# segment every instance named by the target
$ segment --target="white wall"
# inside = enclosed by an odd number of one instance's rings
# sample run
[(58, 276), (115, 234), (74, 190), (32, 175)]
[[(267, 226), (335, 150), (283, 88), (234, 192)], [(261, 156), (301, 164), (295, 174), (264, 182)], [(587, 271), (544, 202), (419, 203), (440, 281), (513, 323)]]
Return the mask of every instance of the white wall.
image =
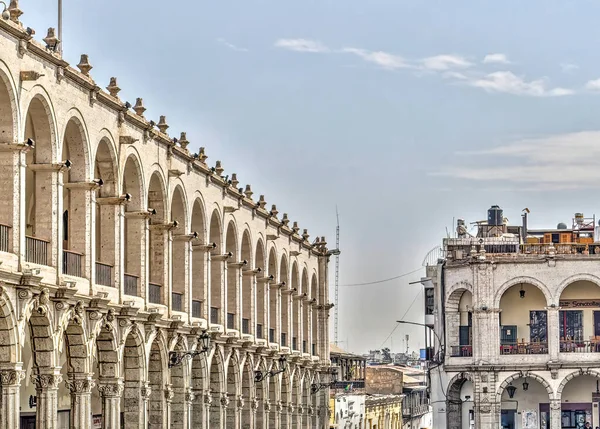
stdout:
[(360, 419), (362, 414), (364, 421), (365, 413), (365, 395), (353, 395), (337, 394), (335, 401), (335, 421), (340, 428), (351, 427), (351, 428), (360, 427)]

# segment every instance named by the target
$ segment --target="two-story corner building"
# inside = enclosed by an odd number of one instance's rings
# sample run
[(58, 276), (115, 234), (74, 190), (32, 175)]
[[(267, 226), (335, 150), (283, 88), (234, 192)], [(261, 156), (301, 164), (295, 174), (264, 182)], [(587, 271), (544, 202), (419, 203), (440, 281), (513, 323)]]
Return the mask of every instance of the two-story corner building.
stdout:
[(488, 212), (488, 221), (479, 222), (476, 235), (468, 234), (463, 222), (459, 221), (456, 237), (444, 239), (442, 257), (436, 266), (428, 266), (427, 274), (434, 284), (434, 327), (439, 339), (430, 369), (432, 402), (434, 407), (434, 427), (454, 429), (475, 427), (479, 429), (498, 428), (581, 428), (588, 422), (594, 427), (599, 426), (600, 376), (600, 252), (599, 227), (595, 219), (576, 214), (570, 226), (560, 222), (556, 228), (536, 230), (529, 229), (527, 223), (529, 209), (524, 210), (522, 226), (508, 226), (501, 209), (494, 205)]
[(31, 30), (20, 22), (22, 12), (15, 0), (9, 6), (10, 19), (0, 19), (0, 220), (0, 428), (32, 427), (88, 429), (99, 421), (103, 428), (316, 428), (328, 426), (328, 388), (312, 395), (310, 386), (320, 383), (320, 372), (330, 367), (328, 328), (328, 263), (330, 255), (324, 237), (309, 242), (309, 234), (272, 205), (268, 210), (264, 196), (254, 199), (250, 185), (241, 188), (235, 173), (225, 175), (221, 161), (209, 165), (204, 148), (191, 153), (185, 132), (171, 138), (165, 117), (156, 123), (145, 117), (142, 99), (133, 106), (120, 99), (117, 79), (102, 84), (92, 79), (88, 57), (83, 54), (76, 70), (61, 58), (53, 28), (41, 44), (33, 39)]

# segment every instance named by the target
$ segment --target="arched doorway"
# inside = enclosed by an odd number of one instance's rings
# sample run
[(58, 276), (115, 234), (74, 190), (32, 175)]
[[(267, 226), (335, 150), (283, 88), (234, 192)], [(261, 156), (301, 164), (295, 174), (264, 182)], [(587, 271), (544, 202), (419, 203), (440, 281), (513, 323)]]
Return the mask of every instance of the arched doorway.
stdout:
[(295, 260), (292, 266), (291, 281), (291, 294), (290, 299), (292, 324), (291, 331), (292, 338), (291, 341), (291, 346), (292, 350), (297, 351), (301, 350), (302, 333), (300, 329), (301, 299), (300, 301), (301, 295), (299, 281), (298, 265)]
[(148, 410), (147, 403), (149, 395), (149, 391), (145, 377), (145, 360), (144, 343), (142, 335), (135, 326), (127, 334), (123, 348), (121, 363), (121, 374), (123, 374), (124, 384), (124, 389), (121, 401), (122, 419), (123, 423), (126, 428), (140, 429), (145, 429)]
[[(280, 422), (280, 415), (281, 411), (279, 399), (280, 391), (280, 377), (278, 376), (268, 377), (269, 383), (268, 389), (270, 408), (269, 416), (268, 429), (281, 429)], [(271, 361), (270, 365), (272, 366), (275, 364)]]
[[(269, 320), (268, 343), (274, 343), (278, 342), (278, 330), (277, 330), (280, 311), (279, 304), (280, 304), (279, 295), (279, 288), (275, 287), (270, 287), (267, 285), (267, 291), (269, 298)], [(274, 280), (278, 279), (277, 266), (277, 256), (274, 248), (272, 247), (269, 253), (268, 266), (268, 276)]]
[(288, 274), (288, 261), (286, 255), (284, 254), (281, 259), (280, 268), (280, 294), (279, 298), (281, 303), (281, 309), (278, 311), (281, 316), (281, 334), (279, 340), (282, 347), (290, 347), (290, 314), (291, 312), (290, 295), (292, 291), (289, 289), (290, 285)]
[(121, 406), (122, 396), (124, 387), (119, 366), (119, 356), (118, 345), (115, 334), (115, 329), (112, 323), (115, 319), (114, 313), (111, 310), (106, 316), (106, 322), (102, 324), (96, 337), (96, 359), (98, 382), (98, 389), (92, 391), (92, 414), (94, 417), (100, 415), (102, 420), (102, 424), (104, 429), (115, 427), (119, 427), (121, 423), (121, 415), (123, 410)]
[(266, 273), (264, 269), (265, 265), (265, 252), (263, 243), (261, 239), (259, 239), (256, 246), (255, 259), (255, 268), (261, 268), (261, 272), (257, 273), (256, 288), (256, 339), (267, 339), (268, 319), (268, 307), (269, 303), (268, 284), (268, 273)]
[(173, 392), (170, 387), (166, 367), (166, 353), (162, 342), (157, 335), (152, 344), (150, 352), (148, 367), (148, 384), (150, 388), (148, 429), (161, 429), (167, 427), (168, 423), (168, 404), (173, 398)]
[(516, 429), (521, 427), (521, 422), (528, 421), (530, 426), (543, 429), (550, 429), (550, 401), (553, 395), (552, 389), (547, 381), (536, 375), (532, 374), (523, 374), (519, 373), (508, 377), (501, 385), (499, 389), (501, 400), (501, 405), (500, 426), (509, 429)]
[(205, 398), (208, 398), (207, 394), (209, 386), (207, 385), (208, 375), (208, 371), (206, 357), (204, 353), (192, 359), (191, 388), (195, 398), (192, 407), (192, 411), (191, 427), (194, 428), (198, 427), (200, 428), (207, 427), (208, 414), (207, 410), (208, 406), (205, 402)]
[(227, 312), (226, 328), (230, 330), (236, 330), (240, 331), (239, 309), (239, 283), (240, 277), (239, 273), (241, 268), (238, 263), (239, 256), (237, 247), (237, 232), (234, 222), (230, 221), (227, 227), (225, 243), (226, 243), (226, 252), (231, 255), (225, 264), (224, 268), (227, 274), (226, 276)]
[(242, 330), (242, 334), (254, 334), (254, 326), (256, 322), (254, 315), (255, 304), (254, 289), (254, 277), (251, 270), (254, 268), (254, 262), (252, 256), (252, 248), (249, 230), (245, 230), (242, 237), (241, 252), (241, 259), (247, 263), (243, 270), (241, 289), (241, 295), (242, 299), (241, 304)]
[[(184, 361), (182, 364), (174, 366), (170, 370), (170, 376), (173, 395), (171, 406), (170, 420), (171, 424), (171, 429), (181, 429), (188, 428), (189, 416), (189, 407), (186, 398), (186, 394), (188, 387), (188, 362)], [(175, 346), (174, 350), (180, 352), (187, 350), (184, 340), (181, 338)]]
[(253, 409), (256, 398), (253, 386), (254, 378), (254, 374), (251, 363), (251, 357), (248, 353), (245, 358), (242, 374), (242, 379), (241, 392), (243, 404), (242, 403), (241, 425), (242, 429), (254, 429), (254, 417)]
[(229, 356), (226, 375), (226, 380), (227, 396), (229, 403), (225, 411), (226, 413), (226, 428), (237, 428), (240, 426), (241, 414), (241, 408), (238, 400), (241, 394), (240, 383), (240, 368), (238, 359), (236, 354), (233, 351), (230, 357)]
[(305, 266), (302, 272), (302, 284), (301, 288), (303, 299), (298, 302), (301, 307), (302, 319), (301, 321), (302, 329), (302, 353), (310, 353), (310, 330), (311, 322), (309, 308), (310, 306), (308, 298), (310, 294), (307, 271)]
[(473, 386), (471, 374), (460, 374), (451, 381), (448, 390), (446, 397), (446, 416), (448, 429), (459, 429), (475, 427), (475, 422), (473, 402), (475, 398), (473, 392)]
[[(560, 349), (560, 353), (600, 353), (600, 287), (594, 282), (587, 280), (577, 280), (567, 285), (560, 294), (558, 318)], [(577, 305), (583, 302), (587, 303), (584, 307)]]
[[(256, 421), (256, 429), (267, 429), (269, 420), (269, 412), (267, 408), (270, 407), (269, 396), (269, 391), (268, 378), (255, 383), (255, 394), (257, 402), (257, 409), (255, 417)], [(264, 374), (268, 370), (263, 359), (261, 358), (256, 368)]]
[(469, 290), (463, 289), (458, 289), (452, 293), (446, 303), (446, 315), (448, 322), (446, 323), (447, 335), (450, 355), (453, 357), (469, 357), (473, 356), (473, 319), (472, 294)]
[(223, 429), (224, 419), (223, 406), (227, 406), (227, 398), (224, 387), (225, 383), (225, 372), (222, 355), (220, 349), (215, 349), (212, 358), (210, 365), (210, 373), (209, 386), (211, 398), (209, 413), (209, 428)]
[(291, 368), (289, 368), (281, 374), (281, 386), (280, 401), (282, 408), (280, 413), (281, 425), (280, 427), (283, 429), (289, 429), (291, 421), (290, 406), (292, 402), (291, 394), (292, 394), (290, 375)]
[(312, 341), (310, 354), (314, 355), (318, 355), (320, 351), (318, 349), (318, 340), (319, 342), (318, 333), (318, 312), (316, 308), (318, 301), (318, 286), (316, 274), (313, 274), (311, 281), (311, 301), (312, 305), (311, 312), (312, 313), (311, 318), (311, 341)]
[(188, 289), (188, 274), (190, 271), (186, 270), (190, 257), (190, 235), (188, 235), (188, 229), (186, 203), (184, 192), (181, 186), (177, 186), (174, 190), (171, 205), (171, 221), (175, 221), (178, 223), (177, 228), (172, 230), (172, 255), (171, 274), (172, 284), (171, 307), (173, 311), (184, 312), (189, 311), (189, 298), (186, 293)]

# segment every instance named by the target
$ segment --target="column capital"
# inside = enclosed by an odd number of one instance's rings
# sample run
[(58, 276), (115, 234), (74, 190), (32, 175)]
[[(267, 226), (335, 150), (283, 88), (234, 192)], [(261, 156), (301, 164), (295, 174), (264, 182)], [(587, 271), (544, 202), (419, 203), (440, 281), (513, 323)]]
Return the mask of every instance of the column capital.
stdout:
[(250, 401), (250, 406), (253, 413), (256, 413), (259, 407), (259, 402), (257, 398), (252, 398)]
[(264, 401), (264, 409), (266, 412), (270, 412), (271, 408), (271, 405), (269, 401)]
[(0, 370), (0, 386), (20, 386), (21, 381), (25, 378), (25, 371), (18, 369), (7, 369), (3, 370)]
[(236, 404), (236, 409), (237, 411), (241, 411), (243, 408), (245, 404), (245, 400), (243, 396), (241, 395), (237, 397)]
[(147, 401), (149, 400), (152, 390), (150, 386), (146, 383), (145, 383), (141, 386), (140, 391), (142, 400)]
[(65, 380), (65, 384), (72, 394), (73, 393), (79, 394), (86, 393), (91, 393), (92, 388), (95, 386), (95, 381), (89, 377), (83, 378), (74, 378), (69, 380)]
[(561, 408), (561, 400), (559, 399), (551, 399), (550, 402), (550, 409), (553, 410), (560, 410)]
[(174, 392), (172, 387), (173, 386), (169, 384), (165, 386), (164, 390), (165, 400), (169, 403), (173, 400), (174, 396)]
[(228, 396), (226, 393), (222, 393), (220, 400), (221, 405), (223, 408), (227, 408), (227, 405), (228, 407), (230, 401), (229, 400)]
[(116, 380), (112, 381), (100, 381), (98, 385), (98, 389), (101, 394), (101, 396), (105, 397), (109, 397), (120, 398), (123, 392), (124, 388), (121, 380)]
[(31, 381), (36, 385), (36, 389), (58, 389), (58, 387), (63, 378), (61, 374), (31, 374)]
[(196, 397), (195, 393), (191, 389), (187, 389), (184, 394), (184, 402), (188, 403), (189, 404), (193, 403)]

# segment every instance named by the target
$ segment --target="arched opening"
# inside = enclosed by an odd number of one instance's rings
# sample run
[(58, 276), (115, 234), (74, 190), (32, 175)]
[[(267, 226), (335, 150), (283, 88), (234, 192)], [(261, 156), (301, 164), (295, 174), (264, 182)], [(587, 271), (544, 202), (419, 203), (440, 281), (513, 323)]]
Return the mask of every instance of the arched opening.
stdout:
[[(170, 370), (171, 383), (173, 391), (173, 397), (171, 407), (170, 420), (172, 429), (182, 429), (187, 428), (188, 410), (185, 401), (185, 396), (187, 383), (186, 381), (188, 377), (186, 375), (187, 362), (182, 363), (184, 364), (172, 367)], [(186, 348), (183, 342), (179, 341), (175, 347), (175, 351), (183, 352)]]
[(108, 139), (104, 138), (100, 142), (96, 152), (94, 164), (94, 177), (103, 181), (103, 186), (96, 188), (95, 227), (95, 278), (96, 284), (107, 286), (114, 286), (114, 268), (116, 261), (116, 244), (120, 233), (117, 222), (121, 210), (117, 192), (117, 182), (114, 151)]
[(211, 243), (215, 243), (217, 246), (211, 258), (210, 267), (210, 323), (215, 324), (222, 324), (223, 317), (222, 313), (224, 306), (222, 291), (223, 285), (223, 276), (224, 264), (219, 256), (224, 253), (221, 224), (219, 217), (218, 211), (214, 210), (211, 216), (209, 234)]
[[(280, 422), (279, 418), (278, 401), (280, 390), (280, 377), (270, 377), (269, 380), (269, 388), (268, 388), (270, 408), (269, 416), (268, 429), (281, 429)], [(271, 365), (275, 365), (272, 362)]]
[(291, 402), (290, 425), (291, 429), (299, 429), (301, 424), (300, 419), (300, 404), (299, 400), (301, 396), (301, 391), (300, 378), (297, 369), (292, 379), (291, 392)]
[(188, 266), (190, 253), (190, 241), (188, 233), (187, 216), (185, 198), (181, 187), (177, 186), (173, 193), (171, 208), (171, 221), (176, 221), (178, 224), (177, 228), (173, 230), (172, 253), (171, 275), (172, 281), (172, 293), (171, 300), (172, 310), (182, 312), (189, 308), (188, 299), (186, 292), (188, 289), (188, 272), (186, 268)]
[(143, 191), (141, 177), (141, 171), (138, 159), (131, 155), (126, 159), (123, 175), (123, 192), (131, 197), (130, 201), (125, 207), (124, 232), (124, 294), (132, 296), (146, 296), (141, 294), (142, 267), (146, 260), (145, 250), (146, 238), (146, 222), (144, 214), (147, 213), (145, 204), (143, 204), (142, 199)]
[[(0, 151), (0, 189), (1, 195), (5, 196), (3, 203), (0, 207), (0, 251), (5, 252), (14, 252), (13, 244), (14, 240), (19, 240), (18, 228), (13, 224), (14, 214), (18, 212), (16, 209), (19, 205), (20, 194), (19, 190), (21, 182), (14, 179), (17, 174), (15, 167), (22, 163), (22, 154), (18, 151)], [(16, 143), (17, 115), (17, 108), (15, 104), (15, 98), (8, 79), (4, 73), (0, 73), (0, 111), (3, 113), (0, 118), (0, 144), (9, 144)], [(25, 135), (26, 139), (30, 136)]]
[(209, 427), (221, 428), (224, 421), (221, 402), (225, 393), (224, 388), (224, 364), (219, 350), (215, 350), (210, 366), (210, 392), (212, 399), (210, 404), (209, 417)]
[(230, 221), (227, 228), (226, 235), (226, 252), (232, 255), (228, 260), (225, 269), (227, 273), (227, 281), (226, 285), (227, 297), (227, 321), (226, 325), (227, 329), (237, 329), (239, 332), (239, 322), (238, 317), (239, 311), (238, 307), (239, 285), (239, 270), (242, 267), (238, 267), (239, 258), (237, 248), (237, 234), (234, 222)]
[(141, 335), (137, 329), (133, 329), (127, 335), (123, 349), (122, 368), (121, 366), (124, 384), (124, 389), (121, 401), (122, 419), (125, 428), (130, 428), (143, 429), (145, 424), (143, 416), (147, 413), (147, 403), (148, 397), (144, 379), (145, 373), (144, 343)]
[(310, 331), (311, 321), (309, 317), (309, 308), (310, 306), (309, 301), (310, 293), (308, 279), (308, 275), (305, 267), (302, 272), (302, 283), (301, 290), (303, 299), (298, 302), (301, 308), (302, 319), (301, 323), (302, 327), (302, 353), (310, 353), (309, 349), (310, 339)]
[(591, 281), (581, 280), (570, 284), (561, 292), (559, 304), (559, 328), (560, 352), (567, 353), (600, 353), (600, 287)]
[[(267, 292), (269, 296), (269, 337), (268, 339), (270, 343), (275, 343), (277, 340), (277, 329), (279, 309), (279, 288), (267, 286)], [(273, 278), (275, 282), (278, 277), (277, 272), (277, 258), (274, 247), (270, 249), (268, 263), (268, 276)]]
[(240, 425), (239, 419), (240, 417), (237, 412), (238, 406), (237, 402), (238, 398), (241, 393), (240, 384), (240, 369), (238, 361), (234, 354), (229, 359), (226, 376), (227, 397), (229, 400), (229, 405), (225, 411), (226, 413), (226, 428), (238, 428)]
[[(268, 379), (260, 382), (255, 382), (255, 395), (257, 402), (257, 410), (255, 416), (255, 427), (259, 429), (264, 428), (265, 423), (268, 419), (268, 412), (266, 409), (269, 397), (268, 388)], [(260, 363), (257, 368), (262, 372), (268, 371), (262, 359)]]
[(241, 429), (249, 429), (254, 428), (252, 417), (252, 402), (254, 398), (252, 382), (254, 377), (254, 373), (250, 364), (250, 355), (247, 355), (244, 364), (242, 375), (241, 393), (243, 401), (242, 413), (241, 417), (242, 421)]
[(290, 423), (291, 419), (289, 406), (291, 403), (291, 386), (289, 373), (289, 369), (281, 374), (281, 388), (280, 399), (283, 408), (281, 412), (281, 428), (286, 429), (290, 428)]
[(41, 96), (37, 96), (31, 101), (26, 115), (25, 126), (25, 137), (35, 140), (35, 149), (27, 152), (26, 159), (27, 167), (25, 185), (25, 198), (26, 240), (25, 257), (26, 261), (35, 264), (56, 266), (58, 257), (54, 249), (56, 249), (53, 232), (58, 230), (59, 217), (55, 210), (55, 202), (58, 198), (58, 172), (52, 168), (55, 142), (53, 127), (50, 122), (50, 110), (46, 101)]
[(450, 355), (453, 357), (471, 357), (473, 352), (472, 348), (473, 340), (473, 322), (472, 317), (473, 313), (472, 298), (472, 293), (465, 289), (458, 289), (452, 293), (447, 303), (446, 308), (447, 321), (446, 326)]
[(500, 417), (501, 427), (512, 428), (516, 429), (521, 427), (520, 422), (534, 422), (536, 428), (546, 429), (550, 429), (550, 402), (551, 388), (547, 385), (542, 384), (538, 379), (525, 376), (518, 376), (510, 379), (509, 383), (505, 385), (501, 398), (501, 413)]
[(291, 330), (292, 340), (291, 344), (292, 350), (300, 351), (300, 343), (302, 336), (300, 328), (301, 300), (300, 301), (301, 295), (298, 274), (298, 266), (295, 260), (292, 266), (291, 285), (291, 292), (290, 303), (291, 307), (292, 326)]
[(312, 305), (311, 336), (311, 354), (314, 356), (318, 355), (319, 351), (317, 346), (318, 342), (318, 312), (316, 308), (318, 293), (318, 286), (316, 274), (313, 274), (311, 281), (311, 301)]
[(205, 317), (206, 312), (205, 305), (207, 298), (207, 293), (205, 285), (207, 284), (206, 271), (206, 246), (206, 239), (205, 216), (201, 200), (199, 198), (194, 201), (191, 220), (191, 229), (198, 234), (199, 240), (199, 244), (193, 248), (192, 259), (192, 317), (199, 318)]
[[(586, 422), (590, 423), (592, 428), (600, 425), (600, 419), (598, 415), (597, 406), (600, 395), (598, 392), (598, 387), (600, 380), (597, 374), (584, 374), (576, 373), (568, 375), (559, 387), (559, 395), (561, 399), (561, 419), (562, 427), (583, 427)], [(549, 414), (547, 404), (540, 404), (541, 413)]]
[[(96, 362), (93, 367), (97, 367), (98, 389), (93, 389), (91, 397), (91, 415), (101, 415), (103, 420), (106, 421), (106, 427), (114, 426), (120, 424), (121, 416), (121, 408), (122, 382), (118, 377), (120, 372), (118, 367), (119, 363), (118, 355), (117, 342), (114, 334), (113, 327), (110, 323), (106, 323), (100, 329), (96, 337), (96, 353), (94, 357)], [(104, 389), (107, 384), (110, 388)], [(116, 411), (107, 411), (116, 408)]]
[(252, 258), (252, 251), (250, 235), (247, 229), (243, 234), (241, 248), (241, 259), (247, 262), (247, 264), (242, 275), (241, 294), (242, 334), (251, 334), (251, 327), (255, 324), (254, 311), (253, 281), (253, 276), (251, 271), (254, 265)]
[(148, 369), (148, 382), (150, 389), (149, 408), (148, 425), (149, 429), (161, 429), (167, 427), (167, 410), (166, 397), (168, 392), (165, 392), (165, 388), (168, 382), (165, 376), (165, 360), (160, 342), (157, 337), (151, 346)]
[(204, 396), (208, 389), (207, 380), (208, 380), (206, 354), (202, 354), (193, 358), (192, 363), (191, 386), (192, 391), (195, 396), (195, 400), (192, 405), (192, 413), (191, 426), (192, 428), (201, 427), (205, 427), (204, 400)]
[(281, 317), (281, 335), (280, 342), (281, 346), (288, 347), (290, 346), (289, 342), (290, 324), (291, 302), (290, 295), (291, 293), (288, 272), (288, 264), (286, 255), (283, 255), (281, 259), (280, 268), (280, 275), (281, 293), (280, 297), (281, 301), (281, 307), (280, 311)]
[(309, 428), (309, 418), (310, 396), (310, 379), (308, 373), (309, 372), (305, 372), (303, 379), (302, 390), (302, 403), (301, 422), (301, 428)]
[(547, 301), (542, 291), (532, 284), (520, 283), (512, 286), (504, 292), (500, 300), (500, 312), (499, 316), (500, 332), (500, 346), (501, 354), (548, 354), (547, 309)]
[(463, 377), (456, 378), (449, 387), (446, 399), (447, 421), (447, 429), (462, 429), (466, 427), (475, 427), (473, 385), (470, 377)]
[(168, 221), (166, 218), (166, 209), (165, 187), (160, 175), (155, 172), (150, 179), (147, 204), (149, 210), (155, 211), (155, 215), (151, 216), (149, 229), (148, 266), (149, 279), (148, 284), (148, 302), (154, 304), (162, 304), (166, 302), (164, 288), (163, 286), (168, 284), (168, 273), (166, 270), (168, 266), (168, 258), (165, 250), (168, 246)]
[[(322, 397), (323, 391), (320, 391), (312, 395), (312, 404), (313, 410), (311, 419), (311, 427), (319, 427), (319, 415), (318, 411), (319, 407), (322, 402)], [(320, 378), (317, 372), (313, 376), (313, 383), (318, 384), (320, 383)]]
[(259, 239), (256, 246), (255, 259), (255, 268), (261, 268), (261, 272), (257, 274), (256, 306), (256, 339), (265, 339), (266, 330), (268, 327), (268, 314), (267, 312), (269, 295), (268, 294), (268, 275), (265, 271), (265, 253), (263, 243), (261, 239)]
[(77, 119), (73, 118), (67, 123), (62, 148), (62, 161), (69, 160), (72, 164), (71, 168), (63, 170), (62, 214), (63, 218), (62, 227), (62, 237), (63, 259), (62, 270), (63, 274), (79, 277), (87, 276), (89, 263), (88, 262), (89, 257), (91, 224), (89, 215), (91, 200), (89, 196), (89, 190), (84, 187), (89, 181), (87, 154), (87, 145), (82, 124)]

